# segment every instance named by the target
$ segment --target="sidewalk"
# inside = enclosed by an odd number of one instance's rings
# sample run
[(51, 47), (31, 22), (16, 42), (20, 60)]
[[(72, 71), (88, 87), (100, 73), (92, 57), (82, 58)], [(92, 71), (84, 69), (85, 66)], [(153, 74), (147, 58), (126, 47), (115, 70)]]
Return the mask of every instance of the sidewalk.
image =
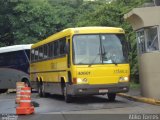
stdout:
[(131, 87), (129, 91), (130, 92), (124, 93), (119, 93), (118, 95), (122, 97), (124, 97), (131, 100), (145, 103), (156, 105), (160, 105), (160, 100), (156, 100), (151, 98), (148, 98), (141, 96), (140, 87), (133, 88)]
[(141, 95), (140, 88), (130, 88), (129, 92), (125, 94), (127, 94), (133, 96), (137, 96), (141, 97)]

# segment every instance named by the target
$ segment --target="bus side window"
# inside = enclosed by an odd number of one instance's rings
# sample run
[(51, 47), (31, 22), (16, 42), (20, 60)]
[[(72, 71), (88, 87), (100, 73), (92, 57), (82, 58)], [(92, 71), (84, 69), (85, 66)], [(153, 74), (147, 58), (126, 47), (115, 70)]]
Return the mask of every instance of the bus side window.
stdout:
[(30, 61), (30, 50), (24, 50), (26, 59), (27, 59), (27, 62)]
[[(7, 59), (8, 63), (8, 66), (12, 66), (20, 64), (20, 65), (23, 64), (23, 60), (22, 62), (20, 55), (22, 54), (19, 54), (23, 51), (19, 51), (17, 52), (10, 52), (7, 54), (8, 60)], [(23, 56), (22, 55), (22, 57), (23, 57)]]
[(12, 57), (12, 58), (14, 62), (13, 63), (18, 65), (21, 64), (21, 65), (24, 64), (28, 63), (28, 61), (26, 57), (26, 54), (24, 52), (26, 51), (20, 50), (22, 51), (15, 52)]
[(0, 57), (0, 66), (5, 66), (4, 63), (5, 63), (4, 59), (4, 55), (3, 57), (4, 54), (1, 54)]
[(48, 45), (46, 45), (48, 44), (44, 45), (44, 59), (47, 59), (48, 57)]
[(49, 58), (53, 57), (53, 42), (51, 44), (50, 42), (48, 46), (49, 46), (48, 54)]
[(38, 59), (38, 49), (36, 48), (34, 52), (34, 58), (36, 62)]
[(32, 49), (31, 52), (31, 60), (33, 63), (34, 59), (34, 49)]
[(60, 42), (56, 41), (54, 43), (54, 57), (57, 57), (59, 54), (59, 43)]
[(66, 47), (66, 41), (64, 37), (63, 39), (62, 39), (59, 41), (60, 45), (60, 55), (64, 55), (66, 50), (65, 51)]
[(6, 54), (5, 61), (7, 61), (6, 66), (11, 66), (12, 64), (12, 56), (10, 55), (13, 55), (9, 53), (11, 52), (7, 52)]
[(34, 59), (34, 49), (32, 49), (31, 52), (31, 60), (33, 63)]
[(44, 55), (43, 54), (43, 47), (42, 45), (39, 49), (39, 53), (38, 57), (39, 55), (39, 60), (42, 60)]
[(51, 43), (52, 47), (52, 53), (51, 51), (52, 55), (52, 59), (54, 56), (54, 42)]

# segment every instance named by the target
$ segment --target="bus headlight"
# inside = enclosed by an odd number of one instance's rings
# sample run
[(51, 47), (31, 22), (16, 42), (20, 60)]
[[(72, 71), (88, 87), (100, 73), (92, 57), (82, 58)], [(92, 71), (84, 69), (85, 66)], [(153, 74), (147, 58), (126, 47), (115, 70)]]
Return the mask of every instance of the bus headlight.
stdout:
[(86, 78), (82, 79), (81, 78), (77, 78), (77, 84), (84, 84), (88, 83), (88, 80)]
[(82, 79), (81, 78), (77, 78), (77, 83), (81, 83), (82, 81)]
[(129, 77), (120, 77), (119, 80), (119, 82), (128, 82), (129, 81)]

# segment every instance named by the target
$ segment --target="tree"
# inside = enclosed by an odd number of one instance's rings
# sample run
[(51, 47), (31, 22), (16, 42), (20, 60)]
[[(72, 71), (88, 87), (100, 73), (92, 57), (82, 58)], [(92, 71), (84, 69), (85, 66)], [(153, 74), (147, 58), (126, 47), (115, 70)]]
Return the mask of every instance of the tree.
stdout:
[[(52, 1), (52, 5), (48, 0), (37, 0), (36, 2), (31, 0), (26, 0), (28, 1), (24, 1), (14, 2), (14, 6), (12, 2), (7, 2), (8, 6), (5, 8), (10, 8), (9, 10), (3, 9), (4, 12), (2, 16), (7, 15), (7, 19), (1, 19), (6, 22), (2, 22), (3, 24), (2, 28), (6, 28), (7, 30), (8, 31), (4, 31), (3, 29), (0, 29), (4, 32), (3, 37), (1, 34), (1, 42), (7, 45), (15, 44), (22, 44), (33, 43), (38, 41), (44, 39), (50, 35), (55, 33), (67, 27), (71, 27), (75, 25), (75, 20), (74, 16), (76, 16), (76, 10), (79, 4), (80, 6), (82, 1), (83, 0), (76, 0), (76, 2), (63, 1), (63, 0), (60, 2)], [(4, 40), (2, 39), (5, 35), (10, 36), (10, 38), (6, 37), (5, 38)], [(3, 4), (6, 4), (6, 2), (3, 1)], [(9, 42), (8, 44), (5, 41)], [(12, 4), (12, 7), (8, 7), (11, 6)], [(11, 42), (8, 41), (12, 40), (11, 41)]]
[(128, 12), (135, 7), (142, 5), (146, 0), (97, 0), (93, 1), (73, 0), (35, 0), (37, 1), (29, 0), (16, 0), (19, 2), (10, 2), (13, 0), (1, 0), (0, 3), (0, 46), (19, 44), (33, 43), (38, 41), (44, 39), (50, 35), (69, 27), (84, 26), (112, 26), (125, 28), (127, 41), (131, 43), (132, 52), (129, 53), (129, 57), (131, 66), (131, 75), (134, 76), (138, 72), (137, 63), (136, 38), (135, 32), (133, 32), (131, 25), (123, 19), (124, 14)]
[(50, 4), (48, 4), (48, 2), (44, 0), (40, 0), (42, 1), (31, 2), (33, 1), (23, 1), (19, 3), (18, 4), (18, 5), (13, 8), (13, 13), (9, 18), (12, 25), (12, 30), (14, 37), (14, 44), (31, 43), (33, 43), (37, 41), (45, 38), (49, 35), (56, 31), (56, 28), (53, 27), (53, 28), (50, 26), (54, 26), (55, 22), (54, 23), (55, 19), (53, 10)]
[(9, 19), (10, 14), (13, 12), (13, 8), (16, 4), (17, 3), (12, 3), (8, 1), (4, 0), (1, 0), (0, 3), (0, 46), (10, 45), (14, 43), (13, 36), (12, 31), (11, 33), (12, 26)]
[[(131, 67), (131, 76), (132, 78), (137, 75), (138, 71), (137, 54), (136, 37), (135, 33), (132, 29), (131, 25), (124, 20), (123, 18), (124, 14), (128, 12), (135, 7), (137, 7), (141, 5), (146, 1), (144, 0), (114, 0), (110, 3), (104, 4), (99, 4), (99, 5), (96, 9), (95, 5), (92, 9), (87, 9), (87, 10), (86, 14), (82, 14), (80, 11), (80, 13), (78, 21), (77, 26), (112, 26), (125, 28), (126, 33), (127, 42), (128, 40), (131, 44), (131, 51), (129, 54), (129, 59)], [(93, 3), (96, 3), (97, 5), (97, 1)]]

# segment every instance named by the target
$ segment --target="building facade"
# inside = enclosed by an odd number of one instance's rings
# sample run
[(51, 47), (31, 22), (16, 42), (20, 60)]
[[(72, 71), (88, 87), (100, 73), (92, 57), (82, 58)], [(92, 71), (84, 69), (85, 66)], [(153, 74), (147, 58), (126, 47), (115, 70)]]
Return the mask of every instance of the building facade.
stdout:
[(135, 8), (131, 11), (123, 16), (131, 24), (133, 28), (136, 32), (137, 38), (138, 60), (139, 64), (139, 72), (141, 87), (141, 92), (144, 97), (154, 98), (156, 99), (160, 99), (160, 53), (160, 6), (153, 6), (151, 7)]

